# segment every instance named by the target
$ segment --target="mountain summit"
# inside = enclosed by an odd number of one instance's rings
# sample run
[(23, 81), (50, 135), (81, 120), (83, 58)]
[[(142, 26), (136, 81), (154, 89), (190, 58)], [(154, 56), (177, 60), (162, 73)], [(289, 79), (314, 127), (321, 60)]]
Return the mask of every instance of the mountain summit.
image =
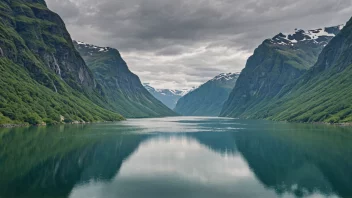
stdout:
[(295, 33), (286, 35), (282, 33), (279, 34), (274, 37), (270, 40), (273, 44), (282, 45), (288, 45), (293, 46), (298, 44), (296, 43), (303, 43), (301, 42), (309, 43), (309, 42), (321, 45), (327, 45), (328, 43), (331, 39), (333, 37), (340, 32), (340, 31), (344, 26), (345, 25), (340, 25), (338, 26), (334, 26), (325, 28), (321, 28), (313, 30), (310, 30), (306, 31), (301, 29), (297, 29), (296, 28)]
[(224, 105), (221, 116), (238, 117), (242, 117), (246, 118), (254, 115), (256, 111), (269, 102), (287, 85), (299, 78), (311, 68), (316, 62), (319, 55), (332, 38), (340, 31), (343, 26), (336, 26), (307, 31), (301, 30), (296, 30), (294, 34), (285, 35), (281, 33), (270, 39), (265, 40), (254, 52), (252, 56), (248, 60), (246, 65), (238, 79), (235, 87), (230, 95), (228, 100)]
[(326, 122), (331, 123), (352, 122), (352, 109), (351, 105), (352, 97), (352, 33), (352, 17), (350, 20), (337, 36), (333, 38), (325, 48), (324, 48), (314, 66), (298, 79), (289, 84), (276, 96), (269, 102), (264, 105), (260, 108), (248, 115), (253, 118), (265, 118), (275, 120), (283, 120), (299, 122)]
[(115, 111), (120, 112), (123, 116), (137, 118), (146, 117), (150, 117), (173, 116), (177, 114), (168, 108), (163, 104), (152, 96), (143, 86), (138, 76), (132, 73), (129, 69), (126, 63), (122, 58), (118, 50), (108, 47), (101, 47), (89, 44), (79, 41), (74, 41), (75, 46), (93, 73), (99, 84), (102, 85), (104, 93), (108, 99), (109, 107)]

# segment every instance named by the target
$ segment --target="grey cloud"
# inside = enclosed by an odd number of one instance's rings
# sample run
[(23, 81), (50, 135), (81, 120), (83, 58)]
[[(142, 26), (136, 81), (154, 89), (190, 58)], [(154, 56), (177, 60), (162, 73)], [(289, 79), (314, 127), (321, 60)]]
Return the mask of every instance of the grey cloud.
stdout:
[[(352, 9), (352, 0), (346, 0), (241, 0), (126, 0), (47, 0), (48, 6), (63, 17), (73, 38), (98, 45), (115, 47), (120, 50), (132, 70), (140, 76), (143, 81), (158, 81), (158, 87), (168, 84), (163, 77), (176, 78), (174, 86), (178, 87), (189, 86), (191, 79), (197, 79), (199, 84), (208, 78), (222, 72), (236, 72), (241, 70), (244, 66), (247, 58), (264, 39), (272, 37), (280, 32), (291, 32), (296, 28), (311, 29), (344, 23), (351, 17)], [(148, 74), (144, 71), (156, 72), (163, 71), (163, 76)], [(181, 71), (185, 78), (173, 76), (173, 72)], [(178, 79), (184, 79), (183, 83)]]
[(185, 47), (187, 46), (177, 45), (171, 45), (173, 46), (169, 46), (157, 51), (156, 51), (155, 55), (179, 55), (183, 53), (188, 53), (190, 52), (189, 48)]
[(80, 14), (80, 10), (75, 4), (68, 0), (64, 1), (60, 0), (50, 0), (46, 2), (49, 6), (55, 8), (55, 10), (58, 10), (61, 17), (65, 19), (66, 23), (68, 23), (72, 20), (76, 20), (77, 19), (81, 16)]

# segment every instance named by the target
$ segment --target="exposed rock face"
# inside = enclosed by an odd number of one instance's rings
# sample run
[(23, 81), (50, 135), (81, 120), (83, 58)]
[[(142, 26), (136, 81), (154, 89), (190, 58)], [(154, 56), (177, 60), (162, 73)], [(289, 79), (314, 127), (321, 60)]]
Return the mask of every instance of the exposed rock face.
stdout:
[[(2, 43), (7, 52), (9, 58), (13, 59), (16, 63), (25, 66), (36, 75), (44, 75), (42, 71), (38, 67), (37, 61), (54, 71), (68, 84), (73, 87), (83, 89), (94, 89), (94, 81), (93, 76), (76, 50), (73, 45), (70, 37), (61, 18), (56, 14), (47, 9), (45, 2), (40, 0), (25, 1), (23, 0), (14, 0), (6, 3), (2, 3), (3, 7), (2, 12), (11, 17), (4, 17), (3, 21), (17, 32), (20, 37), (14, 38), (15, 45), (11, 45), (7, 42)], [(34, 53), (36, 57), (28, 57), (26, 54), (16, 53), (27, 49)], [(53, 78), (49, 76), (40, 83), (47, 85), (49, 81), (57, 81)]]
[(25, 122), (32, 124), (40, 124), (44, 119), (48, 122), (60, 122), (60, 115), (65, 115), (66, 122), (79, 121), (114, 120), (122, 117), (102, 108), (105, 104), (101, 89), (95, 82), (93, 75), (82, 58), (76, 50), (61, 18), (55, 13), (49, 10), (43, 0), (7, 0), (5, 1), (0, 1), (0, 44), (3, 58), (0, 59), (1, 78), (0, 83), (1, 90), (0, 95), (0, 111), (5, 117), (20, 123)]
[(138, 76), (132, 73), (129, 69), (126, 63), (122, 58), (118, 50), (107, 47), (100, 47), (80, 42), (73, 42), (80, 53), (93, 73), (99, 84), (102, 85), (104, 93), (109, 100), (110, 108), (118, 112), (127, 117), (149, 117), (172, 116), (176, 114), (155, 98), (144, 88)]
[(217, 76), (211, 80), (202, 85), (198, 88), (190, 92), (180, 99), (179, 100), (175, 108), (176, 112), (182, 115), (189, 116), (219, 116), (221, 110), (225, 101), (227, 100), (230, 93), (233, 88), (234, 87), (239, 76), (239, 73), (230, 73), (226, 74), (221, 74)]
[(337, 26), (328, 28), (306, 31), (302, 30), (298, 30), (293, 34), (289, 35), (285, 35), (281, 33), (270, 39), (265, 40), (254, 52), (254, 53), (248, 60), (245, 68), (242, 72), (228, 100), (225, 104), (220, 116), (238, 117), (242, 117), (246, 118), (255, 116), (256, 112), (264, 105), (270, 102), (272, 98), (276, 96), (282, 89), (286, 85), (293, 82), (304, 74), (309, 68), (313, 66), (322, 50), (335, 35), (340, 31), (343, 26)]

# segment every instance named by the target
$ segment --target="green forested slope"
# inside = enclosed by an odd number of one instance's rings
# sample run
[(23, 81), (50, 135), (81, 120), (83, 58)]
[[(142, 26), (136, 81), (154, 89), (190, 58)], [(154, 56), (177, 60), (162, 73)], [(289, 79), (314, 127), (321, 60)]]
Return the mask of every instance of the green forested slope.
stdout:
[(44, 122), (51, 123), (79, 121), (86, 121), (119, 120), (123, 118), (118, 114), (101, 108), (106, 104), (100, 87), (95, 81), (91, 72), (85, 64), (83, 60), (75, 49), (63, 22), (59, 16), (48, 9), (44, 1), (36, 0), (5, 0), (0, 2), (0, 89), (0, 124), (17, 123), (22, 123), (39, 124)]
[(99, 84), (101, 84), (105, 95), (108, 99), (111, 109), (116, 111), (127, 117), (139, 118), (144, 117), (152, 117), (173, 116), (178, 115), (167, 107), (148, 92), (142, 84), (138, 76), (132, 73), (129, 69), (126, 63), (122, 58), (118, 50), (106, 47), (100, 47), (80, 42), (74, 42), (76, 48), (82, 56), (93, 73)]
[(296, 81), (284, 88), (272, 102), (262, 107), (260, 111), (254, 113), (249, 117), (258, 118), (267, 118), (275, 120), (282, 120), (306, 122), (328, 122), (332, 123), (341, 122), (352, 122), (352, 33), (352, 18), (336, 37), (332, 39), (330, 43), (326, 46), (320, 55), (317, 62), (306, 74)]
[(235, 85), (238, 78), (239, 74), (235, 73), (229, 73), (227, 74), (221, 74), (217, 76), (211, 80), (202, 85), (198, 88), (190, 92), (181, 98), (179, 100), (174, 110), (182, 115), (189, 116), (219, 116), (221, 110), (224, 103), (228, 98), (231, 91)]
[[(298, 30), (293, 34), (289, 35), (279, 34), (273, 38), (265, 40), (254, 52), (254, 53), (248, 60), (245, 68), (242, 72), (228, 100), (225, 104), (222, 111), (221, 116), (249, 118), (258, 117), (258, 111), (263, 110), (263, 107), (271, 103), (276, 96), (284, 90), (285, 86), (293, 84), (315, 64), (319, 55), (325, 46), (340, 30), (343, 26), (337, 26), (328, 28), (306, 31)], [(262, 114), (260, 116), (266, 116)]]

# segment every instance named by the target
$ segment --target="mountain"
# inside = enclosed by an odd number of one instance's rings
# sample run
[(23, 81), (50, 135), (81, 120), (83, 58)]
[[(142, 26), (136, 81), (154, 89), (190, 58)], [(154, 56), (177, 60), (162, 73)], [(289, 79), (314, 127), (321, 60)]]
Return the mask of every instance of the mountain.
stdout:
[(156, 98), (171, 109), (174, 109), (176, 105), (178, 100), (183, 96), (187, 94), (187, 93), (192, 90), (182, 90), (164, 89), (156, 89), (149, 85), (151, 84), (148, 83), (143, 83), (143, 86)]
[(179, 100), (174, 110), (178, 113), (182, 115), (189, 116), (218, 116), (222, 108), (224, 103), (228, 98), (231, 91), (235, 85), (237, 80), (239, 76), (239, 73), (229, 73), (225, 74), (221, 74), (217, 76), (211, 80), (202, 85), (198, 88), (190, 92), (180, 99)]
[(68, 122), (86, 122), (124, 119), (120, 115), (104, 108), (106, 102), (100, 86), (95, 80), (93, 75), (75, 48), (62, 20), (57, 14), (49, 10), (43, 0), (2, 0), (0, 4), (0, 88), (0, 124), (21, 124), (25, 123), (34, 124)]
[(173, 116), (178, 115), (152, 96), (143, 86), (138, 76), (132, 73), (129, 69), (126, 63), (122, 58), (118, 50), (107, 47), (102, 47), (74, 41), (75, 46), (96, 78), (98, 83), (102, 85), (102, 89), (108, 99), (111, 109), (120, 113), (124, 116), (131, 118), (152, 117)]
[(299, 79), (285, 87), (271, 102), (256, 112), (252, 117), (257, 118), (265, 118), (275, 120), (284, 120), (300, 122), (322, 122), (335, 123), (352, 122), (352, 104), (351, 106), (352, 97), (352, 18), (335, 38), (334, 37), (321, 53), (315, 65)]
[(238, 79), (235, 87), (231, 93), (229, 99), (224, 105), (221, 116), (249, 118), (256, 117), (256, 112), (266, 105), (272, 102), (272, 99), (288, 84), (293, 83), (308, 71), (316, 62), (320, 53), (333, 37), (341, 30), (343, 26), (337, 26), (306, 31), (302, 30), (296, 30), (294, 34), (285, 35), (281, 33), (270, 39), (265, 40), (254, 52), (254, 53), (248, 60), (246, 65)]

